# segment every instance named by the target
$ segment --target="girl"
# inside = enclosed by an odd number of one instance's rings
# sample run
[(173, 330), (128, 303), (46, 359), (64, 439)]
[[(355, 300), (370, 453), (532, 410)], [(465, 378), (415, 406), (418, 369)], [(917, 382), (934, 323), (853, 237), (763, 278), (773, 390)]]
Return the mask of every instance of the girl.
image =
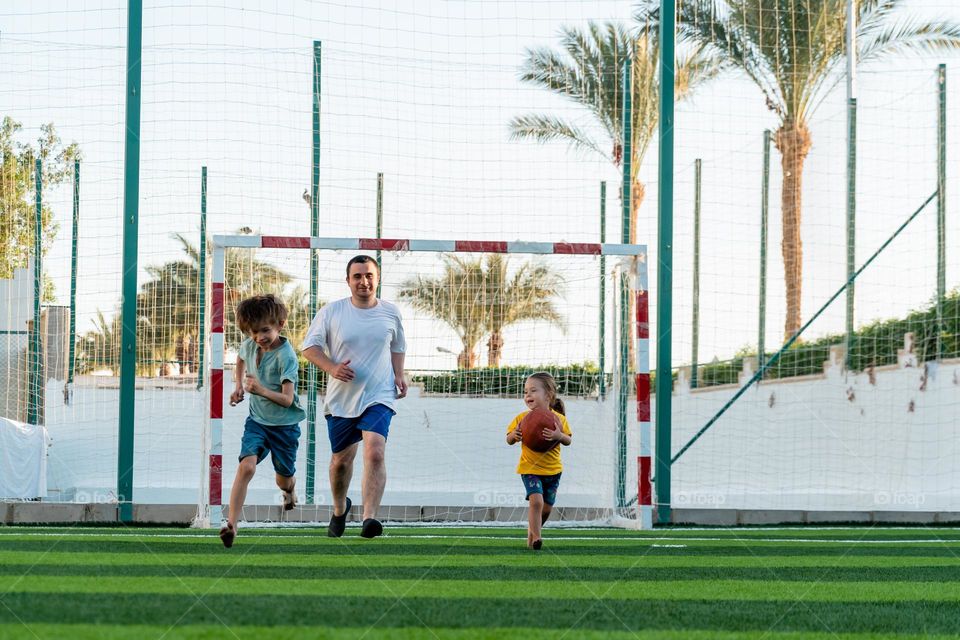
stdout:
[[(541, 528), (550, 515), (554, 504), (562, 470), (560, 449), (557, 445), (545, 452), (537, 452), (521, 444), (521, 455), (517, 470), (524, 484), (529, 505), (527, 546), (537, 551), (542, 548)], [(566, 446), (571, 444), (572, 434), (565, 416), (564, 402), (557, 396), (557, 385), (553, 376), (545, 372), (538, 372), (529, 376), (524, 383), (524, 401), (529, 410), (518, 414), (508, 426), (506, 440), (509, 446), (522, 441), (521, 423), (524, 417), (534, 410), (549, 410), (553, 412), (556, 424), (553, 429), (544, 429), (542, 434), (547, 440), (557, 441)]]

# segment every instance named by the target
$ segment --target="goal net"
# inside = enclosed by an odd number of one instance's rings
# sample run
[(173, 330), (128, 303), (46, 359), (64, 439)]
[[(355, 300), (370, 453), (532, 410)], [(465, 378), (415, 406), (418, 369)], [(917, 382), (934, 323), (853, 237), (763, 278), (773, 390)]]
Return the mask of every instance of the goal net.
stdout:
[[(519, 521), (527, 518), (523, 487), (515, 471), (520, 451), (504, 442), (508, 423), (523, 410), (522, 389), (526, 375), (543, 369), (555, 375), (573, 433), (573, 446), (562, 448), (563, 475), (557, 503), (557, 520), (649, 522), (649, 507), (638, 508), (638, 465), (649, 430), (649, 378), (646, 324), (646, 251), (638, 245), (476, 241), (345, 239), (242, 235), (214, 237), (210, 296), (209, 420), (205, 435), (198, 523), (217, 525), (224, 514), (237, 467), (247, 403), (229, 406), (237, 350), (243, 337), (233, 318), (237, 302), (250, 295), (269, 292), (281, 296), (290, 314), (283, 334), (298, 350), (313, 315), (310, 306), (311, 254), (315, 260), (317, 307), (349, 295), (344, 273), (347, 261), (356, 254), (369, 254), (382, 264), (381, 298), (396, 303), (402, 312), (407, 344), (405, 369), (411, 390), (397, 405), (386, 449), (387, 481), (381, 514), (388, 521)], [(306, 362), (301, 356), (300, 403), (315, 417), (302, 424), (296, 476), (301, 507), (288, 515), (281, 514), (272, 466), (264, 460), (249, 487), (244, 515), (247, 520), (327, 520), (331, 499), (327, 468), (331, 454), (324, 415), (325, 374), (318, 371), (314, 395)], [(349, 496), (359, 506), (363, 455), (357, 455)], [(603, 297), (616, 302), (617, 311), (601, 311)], [(637, 310), (634, 321), (626, 321), (631, 298)], [(638, 383), (642, 391), (639, 400), (633, 390)]]

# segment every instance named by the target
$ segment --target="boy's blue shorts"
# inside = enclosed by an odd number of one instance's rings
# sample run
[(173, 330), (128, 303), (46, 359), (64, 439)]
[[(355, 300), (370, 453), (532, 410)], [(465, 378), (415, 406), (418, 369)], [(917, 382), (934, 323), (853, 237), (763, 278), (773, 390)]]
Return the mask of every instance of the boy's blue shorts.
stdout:
[(240, 460), (253, 455), (257, 456), (258, 464), (266, 458), (267, 454), (271, 454), (273, 465), (277, 474), (284, 477), (291, 477), (295, 475), (295, 468), (299, 439), (301, 432), (298, 424), (275, 426), (262, 425), (249, 416), (244, 426), (244, 431), (241, 442)]
[(370, 406), (359, 416), (351, 418), (338, 417), (331, 415), (326, 415), (330, 445), (333, 453), (337, 453), (362, 440), (362, 431), (370, 431), (380, 434), (386, 439), (388, 435), (390, 423), (395, 412), (385, 405), (377, 403)]
[(555, 504), (557, 491), (562, 473), (552, 475), (521, 474), (521, 478), (524, 484), (526, 491), (526, 499), (529, 500), (531, 494), (542, 494), (544, 503), (551, 506)]

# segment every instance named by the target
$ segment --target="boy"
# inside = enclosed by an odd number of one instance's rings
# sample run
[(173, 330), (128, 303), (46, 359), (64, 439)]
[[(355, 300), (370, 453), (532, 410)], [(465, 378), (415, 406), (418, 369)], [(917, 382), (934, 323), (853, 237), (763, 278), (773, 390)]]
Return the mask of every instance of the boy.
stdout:
[(248, 486), (255, 473), (257, 465), (270, 453), (276, 474), (276, 482), (282, 493), (284, 510), (291, 510), (295, 505), (295, 465), (300, 433), (298, 423), (306, 417), (296, 391), (298, 380), (298, 360), (293, 347), (280, 334), (289, 312), (276, 296), (271, 294), (251, 297), (242, 301), (236, 309), (236, 320), (241, 331), (248, 336), (239, 348), (235, 372), (235, 388), (230, 397), (231, 406), (241, 402), (247, 392), (251, 394), (249, 412), (244, 428), (237, 472), (232, 488), (227, 521), (219, 533), (225, 547), (230, 548), (237, 534), (237, 523), (240, 517)]

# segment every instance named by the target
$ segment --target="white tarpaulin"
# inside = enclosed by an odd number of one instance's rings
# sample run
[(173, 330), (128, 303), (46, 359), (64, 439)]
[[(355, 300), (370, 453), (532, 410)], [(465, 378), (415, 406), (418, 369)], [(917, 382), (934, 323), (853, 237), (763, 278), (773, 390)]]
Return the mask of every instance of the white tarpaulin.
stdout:
[(31, 425), (0, 417), (0, 499), (30, 499), (46, 497), (47, 491), (47, 478), (46, 467), (49, 438), (47, 431), (43, 426)]

